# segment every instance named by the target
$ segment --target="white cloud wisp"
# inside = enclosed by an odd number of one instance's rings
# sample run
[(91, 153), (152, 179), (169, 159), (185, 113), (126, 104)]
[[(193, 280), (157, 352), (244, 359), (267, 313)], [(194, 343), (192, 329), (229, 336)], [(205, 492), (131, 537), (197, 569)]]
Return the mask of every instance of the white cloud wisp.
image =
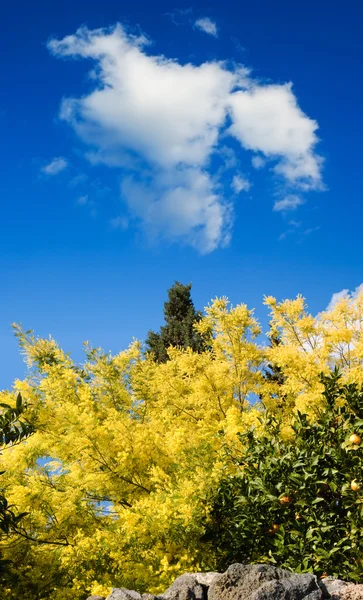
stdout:
[(239, 174), (235, 174), (232, 180), (231, 186), (233, 190), (237, 195), (243, 191), (249, 192), (248, 191), (250, 190), (251, 186), (251, 182), (243, 176)]
[(292, 194), (287, 196), (283, 199), (275, 202), (273, 210), (279, 212), (285, 212), (295, 210), (299, 206), (304, 203), (303, 199), (297, 195)]
[(61, 172), (66, 169), (68, 165), (68, 161), (65, 158), (61, 157), (55, 157), (51, 162), (46, 165), (41, 169), (44, 174), (52, 176), (57, 174)]
[(208, 17), (203, 17), (205, 18), (200, 18), (195, 21), (195, 27), (207, 34), (216, 37), (218, 36), (218, 29), (216, 23), (213, 21)]

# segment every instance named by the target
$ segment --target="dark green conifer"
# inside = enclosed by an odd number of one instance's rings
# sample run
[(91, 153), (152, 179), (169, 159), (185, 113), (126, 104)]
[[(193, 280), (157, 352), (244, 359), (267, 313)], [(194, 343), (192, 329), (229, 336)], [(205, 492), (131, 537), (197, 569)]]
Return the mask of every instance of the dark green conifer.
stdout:
[(191, 290), (192, 284), (184, 285), (177, 281), (168, 291), (168, 299), (164, 304), (164, 316), (166, 324), (160, 328), (160, 332), (149, 331), (146, 341), (147, 353), (152, 353), (155, 360), (160, 363), (168, 361), (167, 349), (171, 346), (185, 348), (189, 347), (196, 352), (203, 352), (206, 348), (205, 342), (200, 334), (195, 330), (194, 325), (201, 319), (202, 315), (201, 311), (196, 311), (191, 296)]

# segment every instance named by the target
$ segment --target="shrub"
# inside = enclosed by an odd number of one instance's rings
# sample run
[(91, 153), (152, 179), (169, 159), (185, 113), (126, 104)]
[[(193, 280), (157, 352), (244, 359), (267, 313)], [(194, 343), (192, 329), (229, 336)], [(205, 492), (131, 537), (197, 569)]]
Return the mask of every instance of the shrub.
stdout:
[(212, 540), (218, 559), (218, 568), (223, 569), (233, 562), (261, 562), (270, 563), (299, 572), (313, 571), (319, 575), (325, 573), (355, 581), (362, 577), (363, 538), (363, 442), (363, 390), (356, 384), (342, 384), (339, 372), (335, 370), (330, 376), (321, 376), (326, 404), (312, 423), (306, 415), (297, 412), (291, 426), (291, 437), (287, 440), (281, 436), (282, 422), (267, 413), (261, 418), (264, 434), (258, 433), (256, 429), (240, 436), (240, 451), (228, 457), (237, 467), (237, 474), (223, 479), (212, 501), (212, 508), (206, 523), (205, 543)]

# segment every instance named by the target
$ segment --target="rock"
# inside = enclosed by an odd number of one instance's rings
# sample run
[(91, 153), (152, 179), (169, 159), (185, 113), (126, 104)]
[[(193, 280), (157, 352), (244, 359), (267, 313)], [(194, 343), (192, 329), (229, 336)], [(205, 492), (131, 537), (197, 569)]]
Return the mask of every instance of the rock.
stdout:
[(321, 590), (314, 590), (306, 594), (306, 589), (301, 581), (297, 587), (292, 586), (291, 588), (287, 585), (289, 582), (288, 578), (282, 581), (275, 580), (273, 581), (269, 581), (265, 583), (255, 592), (251, 595), (251, 600), (298, 600), (302, 599), (307, 600), (321, 600), (322, 596)]
[(243, 600), (250, 599), (253, 592), (256, 592), (264, 582), (282, 579), (284, 574), (290, 575), (290, 573), (269, 565), (252, 565), (232, 564), (229, 569), (212, 583), (209, 590), (208, 600)]
[(212, 583), (217, 577), (221, 577), (222, 573), (212, 572), (208, 572), (206, 573), (197, 573), (193, 574), (195, 577), (198, 583), (209, 588)]
[(206, 590), (207, 588), (198, 582), (196, 575), (192, 574), (185, 574), (178, 577), (168, 589), (162, 594), (157, 596), (160, 600), (207, 600)]
[(327, 577), (319, 580), (319, 585), (322, 590), (324, 599), (340, 600), (341, 594), (346, 587), (349, 586), (349, 583), (339, 579), (332, 577)]
[(284, 586), (281, 581), (275, 580), (267, 581), (261, 585), (258, 589), (249, 596), (253, 600), (284, 600), (286, 595)]
[(363, 584), (348, 584), (348, 585), (343, 588), (342, 587), (341, 593), (341, 597), (340, 595), (341, 600), (363, 600)]
[(316, 590), (308, 594), (308, 595), (304, 597), (304, 600), (318, 600), (322, 598), (322, 595), (320, 590)]
[(139, 593), (123, 588), (114, 588), (106, 600), (207, 600), (207, 591), (211, 583), (215, 580), (216, 576), (220, 576), (219, 573), (210, 572), (208, 573), (184, 574), (177, 578), (169, 588), (162, 594), (155, 596), (152, 594), (145, 593), (141, 595)]
[(107, 598), (106, 600), (141, 600), (141, 595), (137, 592), (133, 590), (129, 590), (125, 588), (114, 588), (111, 593)]
[(214, 580), (209, 588), (208, 600), (301, 600), (310, 596), (309, 600), (320, 600), (323, 596), (322, 592), (319, 587), (315, 576), (311, 574), (292, 574), (291, 572), (268, 565), (259, 564), (251, 565), (234, 564), (230, 566), (224, 574)]
[(323, 595), (318, 583), (316, 576), (310, 573), (300, 574), (296, 574), (290, 573), (289, 577), (283, 579), (282, 584), (285, 591), (285, 598), (292, 600), (300, 600), (308, 598), (310, 600), (322, 600)]
[(241, 564), (232, 564), (223, 575), (215, 572), (199, 573), (189, 573), (179, 576), (164, 593), (157, 596), (145, 593), (141, 595), (135, 591), (122, 588), (114, 588), (107, 599), (101, 596), (90, 596), (87, 600), (363, 600), (363, 584), (352, 584), (333, 577), (328, 577), (318, 581), (316, 576), (310, 573), (298, 574), (266, 564), (245, 565)]

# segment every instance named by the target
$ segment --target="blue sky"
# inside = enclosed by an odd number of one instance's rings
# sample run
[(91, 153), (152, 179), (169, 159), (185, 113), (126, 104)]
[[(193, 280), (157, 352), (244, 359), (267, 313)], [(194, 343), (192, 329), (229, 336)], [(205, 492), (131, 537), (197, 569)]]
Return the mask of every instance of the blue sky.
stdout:
[(1, 166), (0, 193), (2, 198), (0, 329), (1, 387), (10, 386), (15, 377), (23, 377), (24, 369), (9, 323), (16, 321), (40, 335), (52, 335), (80, 361), (83, 340), (113, 351), (125, 348), (133, 336), (143, 340), (149, 328), (158, 328), (162, 321), (162, 304), (172, 281), (192, 282), (195, 305), (201, 309), (215, 295), (227, 295), (233, 303), (247, 302), (265, 325), (268, 316), (262, 302), (264, 293), (281, 299), (303, 293), (313, 313), (325, 309), (333, 293), (354, 289), (363, 281), (361, 239), (362, 206), (361, 151), (362, 121), (362, 4), (354, 0), (334, 2), (308, 0), (304, 3), (262, 0), (249, 3), (199, 1), (195, 3), (87, 1), (54, 3), (38, 0), (34, 3), (8, 2), (3, 6), (0, 27), (1, 58), (0, 113)]

